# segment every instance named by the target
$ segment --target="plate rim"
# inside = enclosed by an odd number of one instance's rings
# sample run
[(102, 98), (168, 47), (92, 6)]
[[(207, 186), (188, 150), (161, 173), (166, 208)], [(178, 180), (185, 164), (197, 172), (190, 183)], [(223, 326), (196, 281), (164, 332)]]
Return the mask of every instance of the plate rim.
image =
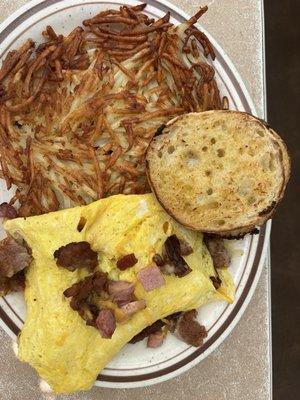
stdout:
[[(96, 381), (95, 386), (114, 388), (132, 388), (148, 386), (163, 382), (175, 377), (188, 370), (203, 360), (217, 348), (230, 334), (240, 320), (252, 298), (261, 275), (268, 249), (271, 227), (270, 219), (261, 229), (255, 251), (251, 267), (249, 269), (251, 275), (256, 261), (257, 266), (254, 272), (252, 282), (249, 285), (250, 276), (248, 278), (245, 284), (250, 286), (244, 297), (245, 287), (234, 308), (226, 318), (219, 329), (226, 325), (223, 331), (211, 345), (203, 352), (190, 361), (170, 372), (148, 379), (142, 379), (143, 375), (139, 375), (139, 380), (130, 382), (122, 379), (118, 381), (110, 380), (114, 376), (104, 375), (100, 375)], [(31, 0), (19, 8), (14, 12), (0, 24), (0, 45), (6, 37), (6, 31), (12, 34), (15, 29), (36, 13), (32, 9), (39, 5), (44, 5), (37, 12), (42, 11), (43, 9), (66, 0)], [(236, 81), (240, 89), (240, 93), (244, 98), (252, 113), (257, 115), (257, 111), (246, 85), (238, 71), (228, 55), (218, 42), (201, 24), (198, 24), (212, 42), (215, 49), (228, 67), (228, 71), (231, 75), (230, 83)], [(148, 4), (158, 3), (172, 12), (185, 19), (191, 17), (179, 7), (166, 0), (149, 0)], [(0, 306), (0, 327), (11, 337), (15, 340), (15, 335), (12, 336), (12, 332), (9, 326), (13, 323)], [(230, 320), (230, 318), (239, 302), (241, 303), (237, 311)], [(101, 3), (101, 0), (92, 0), (93, 3)], [(155, 371), (144, 375), (156, 375)], [(126, 4), (126, 0), (117, 0), (120, 2)], [(258, 255), (260, 242), (260, 252)], [(134, 1), (140, 3), (143, 1)], [(164, 370), (160, 370), (159, 373)]]

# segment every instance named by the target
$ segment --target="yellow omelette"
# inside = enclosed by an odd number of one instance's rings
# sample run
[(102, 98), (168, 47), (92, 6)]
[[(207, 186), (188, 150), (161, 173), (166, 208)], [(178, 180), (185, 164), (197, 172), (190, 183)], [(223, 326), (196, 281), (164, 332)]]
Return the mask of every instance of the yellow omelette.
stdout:
[[(27, 306), (27, 317), (19, 339), (18, 357), (21, 361), (28, 362), (51, 387), (57, 393), (68, 393), (91, 388), (99, 372), (107, 365), (117, 352), (139, 332), (156, 321), (176, 312), (197, 308), (204, 304), (218, 299), (233, 302), (234, 286), (228, 271), (222, 271), (222, 285), (217, 291), (208, 277), (216, 275), (211, 258), (203, 242), (202, 234), (183, 228), (165, 213), (152, 194), (145, 195), (118, 195), (103, 199), (86, 206), (72, 208), (39, 216), (9, 220), (5, 224), (6, 231), (14, 237), (22, 236), (32, 250), (34, 260), (28, 269), (26, 276), (25, 298)], [(85, 268), (72, 272), (58, 266), (53, 256), (54, 251), (67, 244), (86, 240), (99, 255), (98, 269), (108, 273), (112, 280), (123, 280), (136, 283), (135, 296), (146, 301), (146, 308), (134, 314), (130, 320), (122, 324), (117, 323), (116, 329), (111, 339), (103, 339), (98, 330), (85, 324), (84, 320), (70, 308), (69, 301), (63, 294), (64, 290), (90, 273)], [(161, 254), (164, 242), (172, 233), (188, 242), (193, 247), (193, 254), (183, 257), (193, 271), (181, 278), (174, 275), (164, 275), (165, 286), (146, 292), (136, 276), (137, 272), (152, 263), (152, 258), (155, 253)], [(121, 272), (116, 265), (117, 258), (134, 253), (138, 261), (134, 267)], [(77, 227), (80, 220), (86, 223), (80, 233)]]

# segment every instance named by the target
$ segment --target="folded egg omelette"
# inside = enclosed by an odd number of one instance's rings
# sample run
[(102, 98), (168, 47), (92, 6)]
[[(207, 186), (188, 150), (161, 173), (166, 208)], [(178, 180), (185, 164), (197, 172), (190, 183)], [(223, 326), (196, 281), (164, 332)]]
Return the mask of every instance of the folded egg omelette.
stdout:
[[(203, 242), (202, 234), (184, 228), (174, 221), (159, 205), (152, 194), (144, 195), (118, 195), (103, 199), (86, 206), (77, 207), (34, 217), (9, 220), (5, 223), (6, 232), (15, 237), (22, 236), (32, 250), (33, 262), (27, 270), (25, 296), (27, 307), (27, 317), (19, 339), (18, 357), (22, 361), (29, 363), (52, 388), (57, 393), (69, 393), (90, 388), (101, 370), (105, 367), (121, 348), (143, 329), (156, 321), (176, 312), (190, 310), (215, 300), (233, 301), (234, 293), (234, 286), (228, 271), (220, 271), (222, 285), (217, 291), (209, 278), (216, 275), (211, 258)], [(134, 314), (130, 320), (122, 324), (118, 323), (111, 339), (102, 338), (98, 330), (86, 324), (79, 314), (70, 308), (69, 301), (63, 294), (66, 289), (90, 274), (86, 269), (78, 269), (73, 272), (57, 266), (53, 253), (60, 247), (72, 242), (87, 241), (93, 250), (98, 252), (98, 269), (108, 273), (110, 279), (135, 282), (135, 297), (146, 301), (146, 308)], [(189, 274), (180, 278), (174, 275), (165, 275), (165, 286), (146, 292), (136, 276), (138, 271), (151, 264), (153, 255), (161, 252), (165, 241), (172, 234), (188, 242), (193, 249), (193, 253), (184, 258), (192, 270)], [(134, 253), (138, 261), (134, 266), (124, 271), (119, 270), (115, 262), (124, 255)], [(79, 221), (84, 221), (84, 228), (79, 232), (78, 227)]]

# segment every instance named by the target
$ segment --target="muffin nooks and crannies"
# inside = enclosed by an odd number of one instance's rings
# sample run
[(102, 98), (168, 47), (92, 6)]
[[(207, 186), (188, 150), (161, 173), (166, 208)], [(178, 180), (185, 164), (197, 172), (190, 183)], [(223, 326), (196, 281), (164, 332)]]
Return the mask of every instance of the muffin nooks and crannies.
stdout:
[(147, 151), (146, 159), (148, 180), (159, 201), (169, 214), (182, 224), (192, 229), (228, 237), (239, 236), (252, 231), (257, 225), (261, 225), (271, 217), (283, 196), (290, 174), (290, 161), (286, 147), (281, 138), (264, 122), (246, 113), (234, 111), (209, 111), (200, 113), (190, 113), (171, 120), (153, 139)]

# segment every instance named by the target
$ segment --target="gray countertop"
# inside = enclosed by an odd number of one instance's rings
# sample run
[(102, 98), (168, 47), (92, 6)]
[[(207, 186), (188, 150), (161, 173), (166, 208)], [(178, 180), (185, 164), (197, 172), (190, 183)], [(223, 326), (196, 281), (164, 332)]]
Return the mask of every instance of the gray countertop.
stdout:
[[(188, 399), (193, 400), (201, 399), (206, 400), (271, 400), (270, 320), (270, 288), (269, 281), (270, 265), (268, 259), (253, 298), (237, 327), (219, 348), (197, 366), (179, 377), (164, 383), (146, 388), (121, 390), (95, 388), (88, 392), (67, 396), (57, 396), (56, 400), (119, 400), (127, 398), (138, 400), (150, 398), (162, 400)], [(200, 22), (217, 40), (230, 57), (240, 73), (254, 101), (259, 116), (264, 117), (265, 104), (263, 22), (263, 0), (215, 0), (210, 2), (210, 9)], [(0, 355), (0, 400), (55, 400), (54, 394), (44, 394), (40, 391), (38, 378), (32, 369), (15, 358), (12, 340), (0, 329), (1, 350)], [(17, 8), (26, 3), (26, 0), (0, 0), (1, 15), (0, 20), (3, 20)], [(172, 0), (172, 2), (190, 14), (194, 13), (206, 1), (192, 0)]]

